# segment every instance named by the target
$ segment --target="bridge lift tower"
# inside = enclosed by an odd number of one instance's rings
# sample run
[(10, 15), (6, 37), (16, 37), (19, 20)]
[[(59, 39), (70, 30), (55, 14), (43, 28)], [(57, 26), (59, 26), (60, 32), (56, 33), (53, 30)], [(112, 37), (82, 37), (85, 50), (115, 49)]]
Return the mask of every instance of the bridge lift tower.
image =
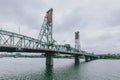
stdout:
[[(52, 8), (50, 9), (46, 12), (46, 17), (45, 15), (44, 22), (43, 23), (38, 37), (39, 43), (37, 46), (39, 48), (43, 47), (42, 46), (41, 44), (40, 46), (40, 42), (44, 42), (43, 46), (44, 45), (45, 45), (44, 48), (49, 50), (50, 48), (51, 50), (55, 40), (53, 40), (53, 33), (52, 35), (53, 31), (53, 24), (52, 19), (53, 13), (53, 9)], [(45, 55), (46, 57), (46, 65), (53, 65), (53, 53), (48, 52), (47, 54), (47, 51)]]
[(79, 42), (80, 44), (79, 36), (79, 32), (77, 32), (79, 31), (75, 32), (75, 49), (79, 51), (82, 49), (80, 49), (80, 45)]
[[(43, 48), (50, 48), (51, 46), (51, 49), (54, 41), (53, 38), (53, 33), (52, 35), (53, 31), (52, 28), (53, 30), (52, 14), (53, 16), (53, 9), (52, 8), (46, 12), (46, 17), (45, 15), (44, 21), (42, 25), (41, 29), (38, 36), (38, 40), (41, 42), (45, 42), (46, 43), (43, 45), (47, 45)], [(41, 47), (42, 46), (38, 44), (37, 47)]]
[[(75, 48), (77, 51), (78, 53), (81, 49), (80, 48), (79, 41), (80, 43), (79, 38), (79, 32), (77, 32), (79, 31), (75, 32)], [(75, 55), (75, 63), (79, 63), (79, 56), (77, 55)]]

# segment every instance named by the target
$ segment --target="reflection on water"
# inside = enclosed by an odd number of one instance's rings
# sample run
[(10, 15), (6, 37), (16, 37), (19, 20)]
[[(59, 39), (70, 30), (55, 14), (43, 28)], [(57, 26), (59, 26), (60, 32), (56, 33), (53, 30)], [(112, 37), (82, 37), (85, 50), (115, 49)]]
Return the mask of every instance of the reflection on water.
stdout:
[(53, 75), (54, 76), (53, 66), (46, 66), (45, 74), (45, 78), (47, 79), (44, 80), (53, 80), (54, 79)]
[(45, 63), (45, 59), (37, 58), (3, 58), (1, 59), (0, 60), (0, 80), (2, 79), (5, 80), (118, 80), (120, 79), (119, 74), (120, 76), (120, 61), (118, 60), (97, 60), (89, 62), (80, 62), (79, 64), (75, 64), (73, 59), (54, 59), (54, 66), (46, 66)]

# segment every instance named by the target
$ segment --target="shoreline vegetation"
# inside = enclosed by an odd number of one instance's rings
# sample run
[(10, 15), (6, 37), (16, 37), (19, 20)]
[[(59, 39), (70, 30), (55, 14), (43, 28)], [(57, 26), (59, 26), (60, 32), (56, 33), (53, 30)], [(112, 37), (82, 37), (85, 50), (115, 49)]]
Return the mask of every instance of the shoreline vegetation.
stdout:
[[(45, 58), (45, 55), (44, 54), (40, 55), (27, 55), (15, 54), (0, 54), (0, 58), (7, 57), (22, 58)], [(73, 58), (73, 56), (63, 55), (62, 56), (58, 55), (54, 55), (53, 58)]]
[[(32, 54), (28, 54), (30, 55), (26, 54), (15, 53), (13, 54), (8, 54), (4, 53), (6, 54), (2, 53), (4, 54), (0, 54), (0, 58), (7, 57), (21, 58), (45, 58), (45, 55), (43, 54), (36, 55)], [(98, 59), (120, 59), (120, 55), (102, 55), (98, 57), (100, 58)], [(62, 55), (58, 54), (60, 55), (54, 55), (53, 58), (67, 58), (71, 59), (75, 57), (74, 56), (68, 55)], [(79, 58), (83, 59), (85, 57), (82, 56)]]

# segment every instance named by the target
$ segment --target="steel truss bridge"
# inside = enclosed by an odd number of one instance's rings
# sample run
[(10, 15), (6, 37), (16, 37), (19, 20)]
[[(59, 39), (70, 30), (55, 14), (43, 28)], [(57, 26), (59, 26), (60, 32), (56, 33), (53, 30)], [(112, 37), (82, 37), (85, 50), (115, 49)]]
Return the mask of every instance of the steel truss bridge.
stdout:
[[(75, 62), (78, 62), (79, 56), (85, 56), (85, 60), (88, 61), (90, 57), (90, 60), (98, 58), (97, 57), (97, 56), (93, 54), (88, 53), (85, 51), (80, 50), (72, 47), (68, 45), (60, 45), (55, 42), (55, 40), (53, 40), (52, 35), (52, 21), (49, 21), (52, 19), (49, 19), (52, 9), (47, 12), (47, 17), (45, 17), (41, 30), (39, 34), (38, 39), (33, 38), (23, 35), (16, 33), (3, 30), (0, 30), (0, 52), (27, 52), (31, 53), (29, 52), (38, 53), (45, 53), (47, 55), (46, 62), (46, 63), (51, 64), (52, 64), (52, 60), (51, 56), (55, 54), (65, 54), (74, 55), (75, 57)], [(46, 41), (45, 39), (46, 37)]]
[[(47, 52), (52, 52), (64, 54), (69, 54), (78, 55), (95, 56), (92, 54), (88, 53), (84, 51), (79, 51), (72, 47), (69, 47), (65, 45), (59, 45), (53, 44), (51, 49), (48, 49), (47, 47), (47, 43), (43, 42), (39, 42), (39, 40), (29, 37), (19, 34), (7, 31), (1, 30), (0, 31), (0, 51), (2, 52), (6, 51), (4, 52), (38, 52), (36, 53), (44, 52), (42, 53)], [(39, 47), (36, 46), (39, 45)]]

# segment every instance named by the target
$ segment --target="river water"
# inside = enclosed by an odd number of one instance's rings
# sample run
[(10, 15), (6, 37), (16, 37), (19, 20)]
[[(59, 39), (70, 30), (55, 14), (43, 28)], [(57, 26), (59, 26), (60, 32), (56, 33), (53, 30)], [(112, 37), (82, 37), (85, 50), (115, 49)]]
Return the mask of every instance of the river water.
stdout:
[(54, 66), (52, 67), (46, 67), (45, 62), (45, 58), (0, 58), (0, 80), (120, 80), (120, 60), (96, 60), (88, 62), (84, 62), (84, 60), (81, 60), (80, 64), (74, 64), (74, 59), (54, 59)]

